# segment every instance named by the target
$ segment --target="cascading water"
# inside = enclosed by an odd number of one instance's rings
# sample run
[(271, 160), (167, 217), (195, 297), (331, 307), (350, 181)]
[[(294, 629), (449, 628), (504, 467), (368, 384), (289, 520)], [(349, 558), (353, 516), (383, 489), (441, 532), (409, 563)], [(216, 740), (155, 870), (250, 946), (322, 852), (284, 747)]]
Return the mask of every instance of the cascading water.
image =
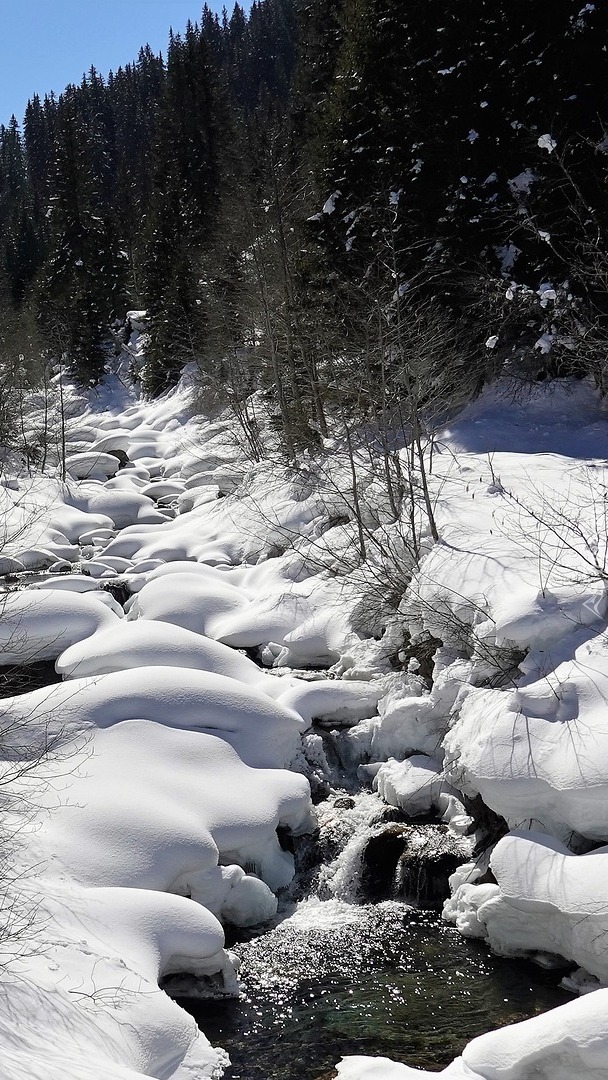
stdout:
[(401, 812), (388, 806), (373, 792), (363, 791), (353, 795), (335, 792), (316, 808), (319, 827), (316, 837), (299, 844), (297, 854), (298, 875), (291, 894), (298, 896), (314, 894), (321, 899), (335, 898), (351, 903), (360, 903), (366, 900), (401, 899), (427, 907), (440, 906), (448, 891), (448, 877), (471, 853), (471, 842), (450, 836), (445, 826), (434, 824), (417, 825), (406, 823)]
[[(308, 885), (320, 899), (336, 898), (344, 901), (356, 903), (360, 898), (360, 883), (363, 852), (373, 829), (382, 820), (386, 809), (376, 795), (370, 792), (361, 792), (353, 796), (335, 793), (316, 808), (320, 835), (304, 846), (304, 859), (299, 855), (300, 865), (311, 857), (310, 847), (317, 860), (317, 866)], [(298, 889), (303, 886), (301, 869)]]
[[(492, 1027), (521, 1019), (569, 1000), (554, 975), (525, 963), (491, 957), (483, 945), (465, 940), (436, 913), (404, 901), (405, 895), (430, 889), (429, 879), (445, 893), (447, 876), (434, 874), (433, 863), (448, 852), (455, 863), (465, 861), (471, 848), (447, 835), (445, 826), (405, 823), (402, 815), (369, 791), (354, 791), (349, 791), (334, 789), (317, 807), (318, 833), (296, 841), (296, 877), (288, 895), (283, 896), (276, 925), (232, 946), (241, 959), (242, 997), (237, 1001), (216, 1002), (180, 999), (193, 1014), (209, 1039), (229, 1052), (232, 1064), (224, 1080), (324, 1080), (334, 1074), (331, 1067), (343, 1054), (375, 1054), (395, 1057), (421, 1067), (438, 1068), (450, 1062), (470, 1038)], [(437, 908), (437, 894), (422, 899)]]

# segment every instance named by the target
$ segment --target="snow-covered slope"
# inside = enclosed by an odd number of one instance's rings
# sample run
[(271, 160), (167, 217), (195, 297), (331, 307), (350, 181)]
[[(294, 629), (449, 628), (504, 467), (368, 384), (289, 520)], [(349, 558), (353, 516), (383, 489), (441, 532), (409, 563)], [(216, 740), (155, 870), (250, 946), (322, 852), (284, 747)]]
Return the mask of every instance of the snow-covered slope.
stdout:
[[(583, 969), (578, 984), (608, 985), (603, 943), (608, 927), (606, 787), (608, 783), (606, 612), (608, 424), (602, 403), (587, 384), (555, 384), (513, 398), (512, 387), (490, 389), (434, 441), (430, 483), (441, 540), (432, 545), (420, 513), (422, 561), (412, 569), (404, 522), (391, 523), (379, 473), (363, 453), (358, 462), (358, 498), (368, 540), (366, 562), (359, 556), (349, 463), (336, 441), (320, 466), (305, 460), (299, 470), (246, 462), (229, 418), (194, 422), (186, 384), (154, 403), (69, 397), (67, 480), (4, 474), (0, 490), (6, 530), (2, 570), (51, 569), (3, 598), (0, 623), (3, 663), (53, 659), (65, 682), (1, 701), (4, 814), (12, 878), (2, 910), (15, 951), (7, 971), (17, 979), (10, 1009), (0, 1006), (0, 1051), (6, 1080), (151, 1076), (182, 1080), (220, 1075), (225, 1060), (157, 986), (160, 976), (177, 971), (204, 976), (215, 993), (236, 993), (236, 977), (220, 922), (255, 923), (274, 914), (276, 890), (291, 881), (293, 861), (277, 840), (277, 826), (301, 833), (313, 825), (308, 783), (302, 774), (322, 777), (326, 764), (308, 731), (314, 718), (344, 727), (344, 752), (387, 801), (415, 815), (435, 807), (459, 834), (469, 825), (463, 800), (477, 795), (514, 830), (495, 846), (489, 865), (467, 865), (456, 874), (445, 914), (464, 933), (485, 938), (499, 953), (558, 953)], [(475, 1040), (443, 1075), (482, 1079), (608, 1075), (604, 990), (598, 990), (547, 1016)], [(382, 1060), (346, 1059), (338, 1073), (346, 1080), (426, 1075)], [(430, 692), (415, 660), (431, 633), (441, 640)], [(333, 677), (307, 683), (282, 667), (329, 666)], [(270, 675), (237, 649), (256, 649)], [(392, 614), (384, 593), (399, 591), (402, 600)], [(106, 588), (118, 583), (125, 602), (125, 612)]]

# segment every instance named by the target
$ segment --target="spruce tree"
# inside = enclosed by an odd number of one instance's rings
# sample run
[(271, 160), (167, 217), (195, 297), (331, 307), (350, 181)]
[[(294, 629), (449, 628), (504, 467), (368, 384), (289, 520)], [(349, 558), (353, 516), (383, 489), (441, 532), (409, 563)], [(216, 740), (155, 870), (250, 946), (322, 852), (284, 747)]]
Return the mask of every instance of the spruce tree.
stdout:
[(147, 389), (153, 394), (173, 382), (185, 362), (196, 359), (201, 349), (205, 328), (204, 284), (201, 279), (201, 254), (212, 239), (220, 192), (218, 131), (217, 127), (215, 74), (210, 46), (205, 36), (190, 24), (183, 40), (178, 36), (170, 39), (164, 95), (160, 108), (156, 141), (153, 186), (147, 224), (147, 252), (144, 271), (146, 305), (149, 311), (151, 339), (147, 369)]
[(59, 102), (49, 213), (49, 255), (38, 287), (38, 300), (42, 323), (50, 345), (54, 351), (65, 356), (75, 372), (84, 381), (97, 381), (103, 372), (104, 364), (103, 342), (107, 336), (110, 323), (124, 312), (126, 264), (110, 220), (104, 213), (103, 203), (95, 179), (88, 133), (78, 114), (76, 90), (68, 90)]
[(0, 126), (0, 233), (1, 237), (0, 262), (8, 296), (13, 307), (18, 307), (23, 301), (36, 271), (41, 256), (40, 217), (37, 213), (33, 193), (28, 180), (25, 154), (18, 123), (13, 115), (8, 127)]

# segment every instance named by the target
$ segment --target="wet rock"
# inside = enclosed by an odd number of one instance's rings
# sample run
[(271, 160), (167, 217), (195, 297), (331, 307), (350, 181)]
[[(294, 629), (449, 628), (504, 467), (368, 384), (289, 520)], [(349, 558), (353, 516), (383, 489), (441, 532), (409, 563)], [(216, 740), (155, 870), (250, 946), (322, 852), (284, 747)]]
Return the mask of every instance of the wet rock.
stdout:
[(392, 824), (369, 838), (362, 852), (361, 889), (366, 899), (377, 901), (393, 897), (397, 866), (405, 850), (406, 840), (402, 825)]
[(353, 809), (355, 805), (355, 801), (352, 797), (348, 796), (342, 796), (344, 797), (339, 797), (334, 800), (333, 804), (336, 809)]
[(313, 805), (317, 805), (327, 799), (330, 794), (331, 790), (329, 782), (313, 773), (308, 776), (311, 789), (311, 798)]
[(449, 879), (466, 856), (462, 853), (447, 850), (443, 851), (434, 851), (419, 855), (406, 854), (400, 861), (399, 874), (400, 878), (398, 895), (414, 900), (420, 907), (433, 908), (440, 907), (449, 894)]
[(110, 593), (115, 600), (123, 607), (131, 595), (131, 590), (124, 579), (114, 579), (116, 580), (100, 582), (100, 588)]
[(367, 900), (404, 899), (426, 908), (439, 908), (449, 893), (449, 877), (470, 854), (470, 846), (449, 834), (447, 828), (441, 825), (412, 826), (407, 824), (391, 823), (377, 830), (367, 841), (361, 855), (361, 893)]

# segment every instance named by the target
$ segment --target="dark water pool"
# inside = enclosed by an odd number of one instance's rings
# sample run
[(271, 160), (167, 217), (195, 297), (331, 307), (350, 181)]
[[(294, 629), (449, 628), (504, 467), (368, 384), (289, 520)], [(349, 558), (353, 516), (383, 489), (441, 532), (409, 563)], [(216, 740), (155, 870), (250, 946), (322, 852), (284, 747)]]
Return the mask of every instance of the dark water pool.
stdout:
[(191, 1012), (211, 1042), (228, 1050), (232, 1063), (225, 1080), (320, 1080), (333, 1075), (332, 1067), (343, 1054), (385, 1055), (415, 1066), (439, 1070), (460, 1053), (467, 1041), (488, 1029), (515, 1022), (568, 1001), (571, 996), (558, 988), (560, 972), (544, 970), (522, 960), (507, 960), (491, 956), (482, 944), (466, 941), (435, 914), (414, 910), (394, 902), (359, 907), (334, 901), (309, 901), (299, 906), (293, 916), (268, 933), (236, 948), (242, 959), (243, 999), (221, 1003), (184, 999), (179, 1002)]

